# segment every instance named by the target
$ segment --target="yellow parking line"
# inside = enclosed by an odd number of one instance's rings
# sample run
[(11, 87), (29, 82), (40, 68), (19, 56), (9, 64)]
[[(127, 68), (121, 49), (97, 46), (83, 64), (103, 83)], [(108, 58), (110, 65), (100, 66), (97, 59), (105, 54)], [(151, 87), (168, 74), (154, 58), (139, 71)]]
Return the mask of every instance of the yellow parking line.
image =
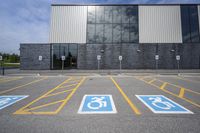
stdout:
[(135, 114), (140, 115), (141, 113), (139, 110), (128, 97), (124, 92), (122, 89), (111, 76), (110, 78), (117, 88), (123, 97), (129, 105), (131, 108), (135, 113)]
[(0, 82), (2, 81), (11, 79), (16, 78), (21, 78), (19, 77), (4, 77), (6, 78), (2, 78), (1, 77)]
[(3, 83), (13, 81), (18, 80), (24, 78), (22, 77), (19, 77), (15, 78), (11, 78), (3, 80), (0, 81), (0, 83)]
[(148, 81), (148, 83), (152, 83), (157, 80), (155, 79), (151, 79), (153, 80)]
[(162, 85), (161, 87), (160, 85), (160, 89), (164, 89), (166, 87), (167, 83), (165, 81)]
[(80, 82), (73, 90), (66, 98), (65, 100), (57, 110), (55, 111), (56, 113), (57, 114), (64, 106), (71, 98), (76, 91), (84, 81), (86, 78), (84, 77)]
[(181, 98), (185, 96), (184, 95), (185, 89), (183, 88), (182, 87), (179, 94), (179, 98), (180, 96)]
[(29, 85), (46, 79), (49, 77), (45, 77), (38, 80), (35, 80), (26, 84), (15, 87), (4, 91), (1, 91), (0, 94), (2, 94), (15, 90)]

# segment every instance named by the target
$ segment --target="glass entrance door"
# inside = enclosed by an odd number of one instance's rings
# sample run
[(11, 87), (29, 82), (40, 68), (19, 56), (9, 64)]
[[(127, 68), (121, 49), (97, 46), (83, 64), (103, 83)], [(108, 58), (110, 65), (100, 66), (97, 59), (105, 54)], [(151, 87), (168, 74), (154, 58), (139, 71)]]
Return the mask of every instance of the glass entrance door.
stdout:
[(76, 44), (52, 44), (52, 69), (62, 69), (62, 56), (65, 56), (64, 67), (64, 69), (76, 69), (77, 67), (77, 63), (78, 45)]

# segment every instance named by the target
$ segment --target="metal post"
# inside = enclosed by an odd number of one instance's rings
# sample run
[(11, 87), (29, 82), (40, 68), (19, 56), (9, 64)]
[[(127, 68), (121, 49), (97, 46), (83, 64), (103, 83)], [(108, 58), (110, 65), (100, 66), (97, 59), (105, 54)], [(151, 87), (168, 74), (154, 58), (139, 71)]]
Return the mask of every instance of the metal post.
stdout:
[(98, 71), (100, 68), (100, 60), (98, 60)]
[(121, 59), (120, 61), (120, 75), (121, 73)]
[(179, 72), (180, 67), (179, 64), (179, 60), (177, 60), (178, 73), (179, 76), (179, 74), (180, 70)]
[(64, 60), (62, 60), (62, 71), (64, 68)]
[(156, 75), (157, 73), (158, 65), (159, 55), (155, 55), (156, 65)]
[(1, 65), (2, 73), (3, 76), (5, 74), (5, 70), (2, 59), (1, 61)]

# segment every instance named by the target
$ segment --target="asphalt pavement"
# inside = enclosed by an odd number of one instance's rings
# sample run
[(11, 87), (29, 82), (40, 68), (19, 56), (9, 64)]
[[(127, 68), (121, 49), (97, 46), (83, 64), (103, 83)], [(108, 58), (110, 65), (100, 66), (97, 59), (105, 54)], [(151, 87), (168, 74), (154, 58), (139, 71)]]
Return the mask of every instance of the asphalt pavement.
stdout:
[(0, 79), (0, 133), (50, 133), (107, 133), (191, 133), (200, 133), (200, 76), (189, 75), (185, 76), (169, 75), (134, 75), (130, 74), (110, 75), (90, 74), (82, 76), (77, 74), (72, 76), (60, 75), (54, 76), (50, 75), (40, 76), (35, 75), (1, 76)]

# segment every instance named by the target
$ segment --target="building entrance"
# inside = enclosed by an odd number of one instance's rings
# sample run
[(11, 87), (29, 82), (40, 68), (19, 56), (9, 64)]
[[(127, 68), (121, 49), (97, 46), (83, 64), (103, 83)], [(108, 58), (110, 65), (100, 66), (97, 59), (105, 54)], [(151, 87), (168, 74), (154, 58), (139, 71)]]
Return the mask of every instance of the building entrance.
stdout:
[(52, 44), (52, 69), (62, 69), (62, 60), (62, 56), (65, 56), (65, 60), (63, 62), (64, 66), (63, 68), (66, 69), (76, 69), (77, 67), (77, 59), (78, 49), (78, 45), (76, 44)]

